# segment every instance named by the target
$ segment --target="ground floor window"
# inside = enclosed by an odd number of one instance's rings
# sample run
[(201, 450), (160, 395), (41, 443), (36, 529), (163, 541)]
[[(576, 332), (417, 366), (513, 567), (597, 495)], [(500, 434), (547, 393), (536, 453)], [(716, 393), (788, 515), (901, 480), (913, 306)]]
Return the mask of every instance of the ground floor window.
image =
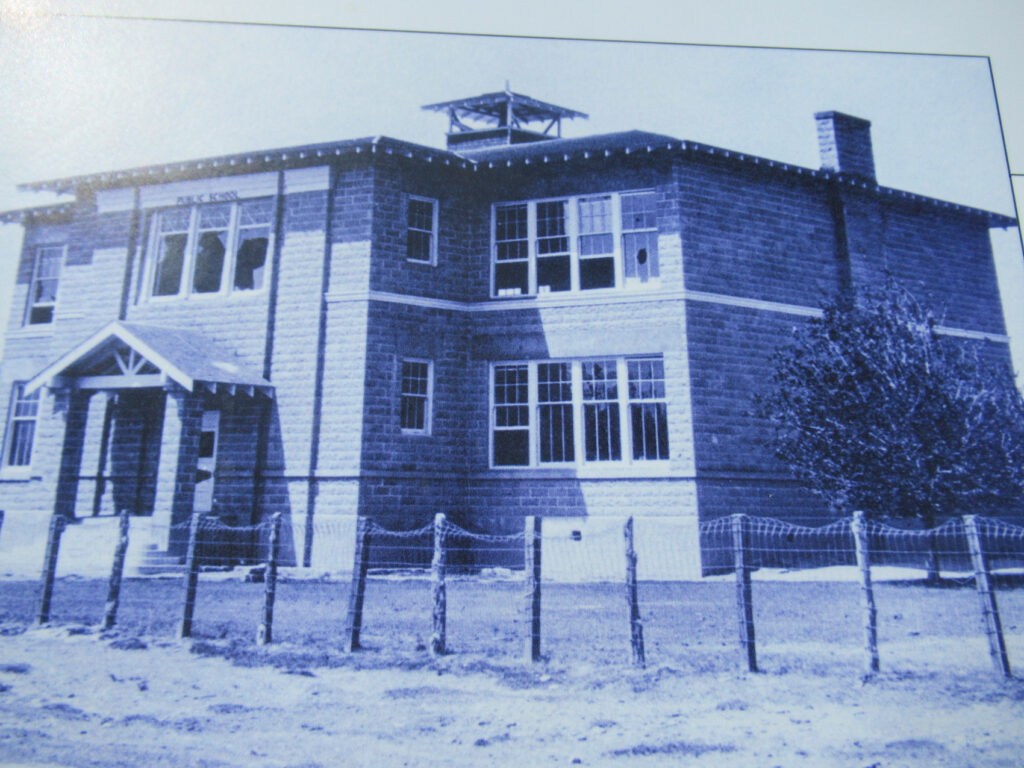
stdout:
[(495, 467), (519, 467), (662, 461), (669, 460), (668, 418), (664, 366), (662, 356), (531, 362), (502, 363), (491, 366), (491, 465)]
[(401, 364), (400, 425), (403, 432), (428, 434), (430, 430), (432, 387), (432, 366), (429, 361), (423, 360), (403, 359)]
[(13, 467), (30, 467), (39, 406), (39, 390), (26, 396), (23, 383), (19, 382), (13, 386), (7, 428), (7, 433), (4, 448), (4, 466)]

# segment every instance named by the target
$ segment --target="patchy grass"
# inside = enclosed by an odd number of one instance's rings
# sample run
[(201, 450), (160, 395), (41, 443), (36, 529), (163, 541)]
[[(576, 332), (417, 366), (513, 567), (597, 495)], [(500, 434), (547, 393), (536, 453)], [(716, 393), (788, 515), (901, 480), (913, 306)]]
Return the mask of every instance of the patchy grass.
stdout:
[(694, 743), (682, 741), (675, 741), (656, 745), (644, 744), (639, 744), (628, 748), (613, 750), (609, 754), (616, 757), (629, 756), (678, 755), (697, 757), (710, 752), (726, 753), (735, 751), (735, 746)]
[[(630, 671), (629, 630), (622, 584), (544, 584), (542, 603), (543, 665), (523, 666), (522, 583), (510, 580), (449, 579), (448, 590), (448, 655), (436, 660), (426, 650), (432, 629), (430, 582), (423, 578), (371, 578), (367, 587), (360, 653), (344, 652), (348, 581), (281, 580), (278, 588), (272, 644), (261, 648), (254, 643), (264, 597), (264, 585), (204, 574), (200, 579), (193, 626), (193, 654), (221, 656), (242, 667), (267, 665), (292, 670), (322, 667), (428, 669), (455, 674), (485, 672), (501, 678), (510, 688), (539, 685), (565, 674), (586, 674), (596, 687), (627, 674), (637, 692), (647, 689), (658, 680)], [(755, 582), (753, 588), (758, 655), (761, 669), (771, 675), (803, 674), (856, 677), (863, 666), (861, 607), (858, 584), (843, 582)], [(920, 674), (950, 669), (957, 673), (986, 674), (989, 663), (976, 594), (969, 584), (946, 582), (938, 589), (916, 582), (876, 584), (882, 666), (885, 672)], [(639, 592), (648, 664), (661, 675), (734, 673), (742, 662), (737, 646), (734, 583), (726, 580), (695, 583), (641, 582)], [(125, 579), (116, 629), (101, 635), (116, 648), (143, 650), (151, 644), (173, 641), (179, 629), (183, 592), (182, 578)], [(52, 622), (73, 632), (99, 624), (107, 588), (103, 580), (61, 579), (54, 592)], [(0, 634), (15, 634), (32, 625), (36, 609), (36, 582), (0, 582)], [(1012, 661), (1024, 659), (1024, 585), (1011, 581), (997, 593)]]

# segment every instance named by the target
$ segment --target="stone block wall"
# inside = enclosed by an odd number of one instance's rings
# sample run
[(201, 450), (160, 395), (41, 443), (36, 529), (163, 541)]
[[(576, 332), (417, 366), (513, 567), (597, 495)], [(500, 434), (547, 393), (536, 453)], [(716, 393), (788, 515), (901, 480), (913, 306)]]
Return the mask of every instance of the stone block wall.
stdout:
[[(795, 485), (771, 455), (766, 427), (752, 415), (752, 396), (766, 380), (772, 351), (847, 279), (859, 291), (891, 275), (915, 291), (952, 327), (1001, 335), (1004, 327), (985, 221), (954, 211), (728, 159), (658, 151), (525, 165), (481, 164), (476, 171), (387, 153), (351, 155), (330, 170), (328, 188), (293, 192), (282, 199), (281, 230), (275, 234), (276, 273), (265, 291), (145, 303), (137, 299), (149, 222), (140, 221), (136, 264), (127, 265), (132, 211), (98, 212), (87, 199), (71, 218), (28, 227), (9, 324), (7, 354), (0, 376), (0, 397), (117, 315), (127, 269), (131, 268), (127, 321), (194, 329), (239, 352), (241, 362), (259, 371), (268, 365), (274, 399), (175, 394), (158, 416), (153, 440), (162, 440), (157, 485), (144, 504), (178, 521), (191, 510), (195, 422), (204, 407), (222, 411), (214, 507), (239, 525), (280, 510), (289, 514), (297, 560), (325, 518), (368, 513), (397, 528), (425, 522), (439, 510), (471, 528), (513, 532), (526, 514), (543, 514), (570, 520), (622, 517), (623, 512), (697, 520), (738, 511), (811, 520), (823, 507)], [(618, 356), (662, 354), (669, 390), (670, 462), (653, 472), (514, 470), (490, 469), (490, 368), (498, 362)], [(658, 194), (660, 284), (651, 288), (490, 302), (492, 204), (653, 188)], [(0, 475), (3, 505), (52, 509), (69, 411), (51, 394), (43, 393), (32, 472), (16, 480)], [(69, 242), (53, 327), (22, 328), (35, 247)], [(405, 357), (433, 362), (432, 425), (427, 435), (403, 434), (400, 425), (400, 364)], [(437, 264), (410, 263), (406, 258), (409, 201), (414, 195), (438, 201)], [(119, 405), (112, 456), (138, 445), (142, 428), (138, 412)], [(90, 443), (83, 451), (82, 476), (95, 472), (97, 457)], [(87, 479), (78, 489), (78, 515), (86, 514), (92, 487)], [(93, 408), (84, 428), (93, 441), (101, 409)], [(119, 494), (136, 495), (125, 478)]]

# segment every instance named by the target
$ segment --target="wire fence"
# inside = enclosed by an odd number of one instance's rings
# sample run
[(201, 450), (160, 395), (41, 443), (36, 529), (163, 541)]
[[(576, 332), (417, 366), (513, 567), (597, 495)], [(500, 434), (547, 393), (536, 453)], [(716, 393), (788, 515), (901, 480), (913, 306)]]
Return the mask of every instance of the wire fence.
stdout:
[[(327, 543), (351, 552), (351, 571), (345, 578), (318, 578), (312, 570), (292, 567), (284, 545), (293, 533), (278, 515), (253, 526), (231, 526), (202, 514), (160, 532), (171, 572), (145, 578), (124, 574), (133, 520), (124, 515), (114, 541), (108, 580), (56, 579), (66, 521), (52, 518), (40, 582), (35, 594), (0, 581), (3, 620), (94, 624), (147, 635), (233, 639), (262, 644), (281, 643), (345, 652), (471, 654), (500, 659), (554, 659), (594, 665), (655, 663), (694, 671), (732, 669), (829, 672), (894, 670), (909, 672), (949, 669), (972, 674), (989, 668), (1009, 677), (1011, 659), (1024, 655), (1024, 528), (1001, 520), (971, 516), (952, 519), (933, 529), (908, 530), (858, 516), (814, 528), (773, 519), (734, 515), (696, 524), (650, 518), (577, 521), (529, 517), (520, 532), (504, 536), (471, 530), (438, 515), (431, 523), (411, 530), (392, 530), (363, 517), (353, 525), (326, 524), (351, 541)], [(673, 557), (690, 572), (697, 561), (702, 576), (689, 580), (671, 578)]]

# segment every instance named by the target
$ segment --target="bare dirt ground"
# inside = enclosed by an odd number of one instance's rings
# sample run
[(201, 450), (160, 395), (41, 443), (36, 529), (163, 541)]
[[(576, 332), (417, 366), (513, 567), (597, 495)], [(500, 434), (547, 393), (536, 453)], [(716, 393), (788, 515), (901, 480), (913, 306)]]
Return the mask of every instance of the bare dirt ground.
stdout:
[(78, 625), (25, 630), (23, 625), (6, 624), (0, 637), (0, 763), (5, 765), (64, 766), (382, 766), (684, 765), (745, 767), (816, 766), (895, 768), (899, 766), (1020, 766), (1024, 758), (1024, 683), (1000, 681), (979, 669), (885, 673), (865, 684), (845, 665), (838, 674), (824, 674), (812, 667), (748, 674), (713, 668), (703, 672), (663, 665), (640, 672), (621, 666), (550, 662), (531, 666), (512, 660), (493, 661), (482, 655), (452, 655), (434, 661), (424, 653), (399, 655), (368, 651), (351, 657), (310, 656), (307, 649), (285, 643), (263, 651), (228, 641), (182, 641), (125, 634), (106, 635)]

